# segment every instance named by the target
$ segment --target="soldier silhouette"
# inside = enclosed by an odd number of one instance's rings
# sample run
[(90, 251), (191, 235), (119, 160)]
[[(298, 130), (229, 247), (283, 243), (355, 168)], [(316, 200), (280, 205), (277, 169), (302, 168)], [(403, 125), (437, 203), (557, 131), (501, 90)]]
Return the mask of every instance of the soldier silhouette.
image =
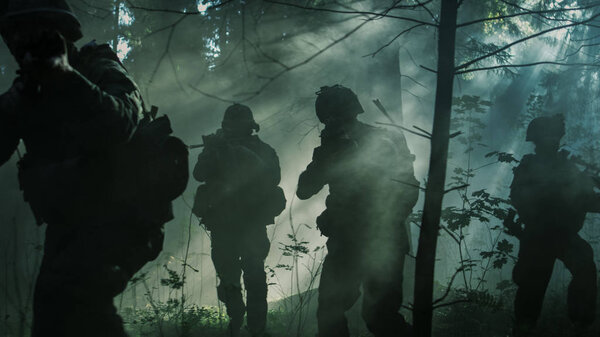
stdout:
[(12, 87), (0, 97), (0, 165), (6, 163), (22, 140), (28, 152), (19, 163), (19, 180), (24, 194), (39, 224), (47, 224), (43, 258), (34, 292), (32, 336), (126, 336), (122, 323), (113, 304), (113, 298), (124, 290), (130, 278), (147, 262), (155, 258), (162, 248), (162, 224), (172, 218), (170, 202), (145, 203), (118, 197), (119, 186), (113, 185), (111, 153), (124, 146), (134, 134), (143, 111), (142, 99), (137, 86), (108, 45), (89, 44), (78, 50), (74, 44), (82, 35), (79, 22), (64, 0), (15, 0), (1, 2), (3, 13), (0, 19), (0, 32), (20, 68)]
[[(307, 199), (321, 190), (325, 185), (329, 185), (329, 195), (326, 201), (327, 208), (317, 219), (317, 226), (328, 239), (327, 243), (328, 253), (324, 262), (320, 281), (317, 313), (319, 337), (349, 337), (345, 313), (359, 298), (361, 284), (364, 292), (362, 315), (370, 331), (376, 336), (407, 336), (411, 334), (411, 328), (399, 312), (402, 302), (402, 288), (404, 260), (409, 247), (405, 222), (418, 198), (418, 189), (409, 185), (418, 185), (413, 172), (414, 156), (410, 153), (403, 135), (372, 127), (357, 120), (357, 115), (364, 112), (356, 95), (349, 89), (339, 85), (324, 87), (317, 93), (316, 114), (325, 127), (321, 133), (321, 145), (314, 150), (312, 161), (301, 175), (298, 182), (297, 195), (300, 199)], [(392, 181), (399, 180), (407, 185)]]
[(196, 180), (203, 183), (198, 189), (194, 206), (194, 212), (211, 233), (212, 250), (211, 255), (220, 282), (217, 288), (218, 298), (225, 303), (230, 320), (229, 329), (230, 336), (238, 336), (241, 328), (246, 310), (242, 295), (240, 276), (243, 270), (244, 285), (247, 292), (247, 322), (250, 333), (254, 336), (265, 336), (267, 308), (267, 287), (264, 261), (270, 249), (270, 243), (266, 233), (266, 226), (275, 222), (273, 218), (283, 211), (286, 201), (282, 190), (278, 186), (280, 179), (279, 159), (275, 151), (252, 132), (259, 130), (259, 125), (255, 122), (251, 111), (246, 105), (234, 104), (225, 111), (222, 127), (214, 134), (204, 137), (204, 150), (199, 156), (193, 173)]
[(600, 198), (593, 190), (594, 182), (590, 177), (580, 171), (572, 161), (568, 159), (569, 153), (563, 150), (559, 151), (560, 140), (565, 132), (563, 115), (555, 115), (550, 117), (540, 117), (533, 120), (528, 126), (526, 140), (535, 143), (535, 153), (524, 156), (519, 165), (515, 168), (510, 197), (524, 227), (519, 235), (520, 243), (518, 261), (513, 270), (513, 278), (518, 287), (514, 305), (516, 321), (515, 328), (515, 336), (528, 336), (533, 333), (535, 325), (541, 310), (544, 296), (556, 259), (562, 261), (573, 277), (568, 289), (568, 315), (577, 328), (583, 328), (591, 324), (595, 318), (597, 287), (596, 269), (591, 246), (578, 235), (584, 223), (586, 212), (600, 212)]

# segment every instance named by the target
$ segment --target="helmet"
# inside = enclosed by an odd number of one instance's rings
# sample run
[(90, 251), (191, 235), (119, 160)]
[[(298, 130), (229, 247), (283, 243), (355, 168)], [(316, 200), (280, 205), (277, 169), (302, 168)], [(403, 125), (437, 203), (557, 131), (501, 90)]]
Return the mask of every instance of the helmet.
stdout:
[(350, 89), (337, 84), (330, 87), (328, 86), (321, 87), (320, 91), (316, 93), (317, 97), (315, 104), (316, 114), (320, 121), (325, 124), (334, 120), (343, 120), (354, 119), (359, 114), (364, 112), (364, 111), (355, 93)]
[(256, 131), (259, 131), (259, 125), (255, 121), (251, 109), (247, 106), (239, 104), (233, 104), (226, 109), (222, 123), (222, 126), (226, 127), (229, 126), (246, 126)]
[(65, 0), (4, 0), (0, 3), (1, 9), (0, 26), (2, 35), (10, 34), (12, 28), (19, 23), (30, 24), (37, 24), (54, 26), (68, 41), (74, 42), (78, 40), (82, 37), (81, 24)]
[(563, 137), (565, 133), (564, 116), (561, 114), (556, 114), (556, 115), (544, 117), (539, 117), (532, 120), (529, 125), (527, 129), (526, 136), (526, 141), (530, 141), (536, 143), (543, 140), (559, 140)]

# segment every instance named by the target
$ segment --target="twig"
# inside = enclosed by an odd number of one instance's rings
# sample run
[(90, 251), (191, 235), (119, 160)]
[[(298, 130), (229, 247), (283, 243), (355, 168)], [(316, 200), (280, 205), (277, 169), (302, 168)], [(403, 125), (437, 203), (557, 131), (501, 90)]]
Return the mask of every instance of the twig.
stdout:
[(414, 128), (431, 137), (432, 136), (431, 132), (429, 132), (415, 125), (413, 125), (413, 129)]
[(377, 49), (376, 51), (369, 54), (363, 56), (363, 57), (367, 57), (369, 56), (374, 57), (383, 50), (388, 47), (395, 41), (403, 35), (411, 31), (416, 28), (423, 26), (425, 24), (419, 23), (404, 30), (399, 33), (388, 42), (382, 46)]
[(431, 68), (427, 67), (423, 65), (419, 65), (420, 68), (421, 66), (421, 68), (431, 72), (435, 74), (437, 74), (437, 71)]
[(466, 299), (460, 299), (462, 300), (457, 300), (449, 302), (443, 303), (436, 305), (432, 306), (433, 309), (437, 309), (443, 307), (452, 305), (460, 303), (467, 303), (471, 301)]
[[(137, 6), (132, 3), (131, 0), (125, 0), (129, 4), (129, 8), (137, 10), (143, 10), (149, 12), (155, 12), (175, 14), (186, 16), (200, 15), (204, 15), (205, 11), (187, 11), (167, 9), (150, 8), (148, 7)], [(218, 4), (214, 4), (208, 7), (206, 10), (207, 11), (212, 10), (226, 6), (228, 4), (233, 2), (233, 0), (227, 0)]]
[(399, 128), (407, 132), (420, 136), (424, 138), (430, 139), (432, 138), (428, 135), (419, 133), (407, 128), (400, 125), (395, 124), (391, 123), (376, 122), (376, 124), (380, 125), (396, 127), (397, 128)]
[(392, 15), (388, 14), (391, 9), (395, 9), (393, 7), (381, 13), (376, 12), (364, 11), (358, 11), (340, 10), (325, 8), (320, 8), (301, 5), (291, 3), (283, 2), (272, 0), (262, 0), (265, 2), (280, 5), (302, 9), (307, 10), (326, 12), (344, 14), (351, 14), (370, 15), (376, 18), (391, 18), (403, 20), (411, 22), (419, 23), (419, 24), (437, 27), (439, 25), (419, 20), (408, 17)]
[(432, 303), (434, 306), (439, 303), (446, 299), (447, 297), (450, 293), (452, 285), (457, 275), (464, 270), (464, 267), (459, 267), (454, 273), (451, 278), (448, 284), (444, 293), (441, 297), (437, 299)]
[(236, 101), (232, 100), (225, 99), (220, 97), (203, 91), (194, 86), (190, 85), (190, 88), (207, 97), (211, 98), (227, 103), (236, 103)]
[(515, 68), (530, 67), (539, 65), (546, 64), (561, 66), (577, 66), (592, 67), (596, 67), (600, 66), (600, 63), (564, 63), (552, 61), (541, 61), (537, 62), (523, 64), (512, 64), (491, 66), (487, 67), (475, 68), (455, 72), (456, 75), (480, 71), (484, 71), (491, 70), (507, 68)]
[(412, 183), (406, 182), (399, 180), (395, 179), (391, 179), (392, 181), (417, 188), (422, 191), (426, 191), (426, 189), (418, 185)]
[(463, 184), (465, 185), (457, 186), (453, 187), (444, 191), (444, 194), (446, 194), (456, 190), (458, 190), (466, 188), (470, 186), (469, 184)]

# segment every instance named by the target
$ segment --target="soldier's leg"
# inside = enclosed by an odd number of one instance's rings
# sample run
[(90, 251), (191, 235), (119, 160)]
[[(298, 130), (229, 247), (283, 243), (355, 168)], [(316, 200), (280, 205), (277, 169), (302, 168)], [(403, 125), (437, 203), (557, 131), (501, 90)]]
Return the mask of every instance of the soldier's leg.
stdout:
[(577, 235), (571, 238), (564, 255), (559, 257), (564, 262), (566, 267), (572, 273), (572, 280), (568, 289), (568, 308), (569, 318), (575, 323), (587, 326), (593, 323), (596, 311), (597, 281), (597, 272), (592, 248), (587, 242)]
[(362, 315), (369, 330), (377, 337), (391, 336), (398, 337), (408, 336), (411, 332), (410, 327), (402, 315), (398, 312), (402, 304), (402, 274), (404, 267), (404, 257), (398, 259), (399, 261), (391, 262), (395, 267), (387, 274), (381, 274), (369, 275), (363, 286), (363, 300)]
[(363, 284), (363, 299), (362, 316), (370, 331), (377, 337), (391, 336), (398, 337), (411, 336), (412, 330), (410, 326), (399, 312), (402, 302), (402, 286), (404, 267), (405, 253), (408, 247), (403, 243), (406, 239), (399, 234), (393, 237), (394, 233), (388, 232), (388, 238), (381, 237), (370, 244), (366, 257), (371, 262), (365, 264), (366, 271), (365, 280)]
[(319, 289), (317, 315), (319, 337), (349, 337), (349, 332), (345, 312), (350, 309), (360, 296), (360, 290), (361, 276), (356, 251), (360, 247), (339, 242), (334, 239), (330, 238), (327, 243), (328, 253), (323, 264), (320, 281)]
[(229, 327), (232, 335), (237, 335), (243, 323), (243, 319), (245, 314), (245, 306), (243, 300), (240, 280), (241, 274), (240, 256), (238, 250), (239, 246), (234, 237), (238, 233), (233, 233), (216, 229), (211, 231), (211, 257), (219, 280), (219, 284), (217, 288), (217, 293), (219, 300), (225, 304), (230, 321)]
[[(91, 226), (68, 233), (57, 240), (56, 250), (47, 258), (45, 257), (36, 286), (35, 295), (33, 336), (82, 336), (126, 336), (122, 323), (113, 304), (113, 297), (124, 289), (128, 280), (117, 265), (111, 263), (110, 253), (107, 249), (114, 241), (104, 228)], [(54, 241), (59, 230), (49, 226), (47, 232), (47, 241)]]
[(532, 240), (521, 240), (521, 244), (517, 262), (513, 270), (513, 279), (518, 287), (515, 298), (514, 306), (515, 316), (515, 326), (514, 331), (516, 336), (527, 336), (531, 334), (535, 326), (541, 310), (546, 289), (552, 273), (556, 255), (551, 248), (545, 246), (541, 240), (536, 241)]
[(244, 240), (241, 262), (243, 273), (244, 285), (247, 292), (247, 321), (249, 330), (252, 335), (258, 336), (265, 332), (267, 312), (267, 286), (266, 275), (264, 267), (264, 261), (268, 254), (270, 247), (270, 243), (267, 236), (265, 227), (261, 226), (253, 230), (245, 235)]

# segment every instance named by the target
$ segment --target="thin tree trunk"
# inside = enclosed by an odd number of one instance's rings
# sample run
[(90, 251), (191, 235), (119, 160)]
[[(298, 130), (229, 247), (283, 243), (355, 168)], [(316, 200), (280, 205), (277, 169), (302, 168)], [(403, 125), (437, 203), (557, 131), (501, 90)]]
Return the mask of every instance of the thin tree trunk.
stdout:
[(455, 44), (456, 22), (458, 5), (457, 0), (442, 0), (439, 32), (437, 82), (433, 129), (432, 133), (430, 162), (427, 187), (426, 188), (424, 209), (416, 261), (414, 311), (414, 328), (417, 337), (431, 337), (432, 325), (432, 312), (434, 273), (437, 241), (445, 185), (453, 88), (455, 61)]

